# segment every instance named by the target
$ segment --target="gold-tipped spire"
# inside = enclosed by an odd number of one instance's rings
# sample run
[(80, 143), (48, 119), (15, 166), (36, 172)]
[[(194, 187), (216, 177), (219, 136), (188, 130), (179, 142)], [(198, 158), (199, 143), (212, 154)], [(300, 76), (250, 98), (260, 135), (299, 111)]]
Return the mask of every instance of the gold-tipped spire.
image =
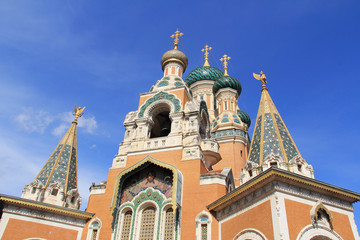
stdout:
[(204, 52), (205, 60), (203, 67), (204, 66), (210, 66), (208, 58), (209, 52), (211, 49), (212, 51), (212, 47), (210, 47), (207, 45), (205, 45), (205, 48), (200, 51)]
[(226, 62), (232, 58), (230, 57), (225, 54), (224, 54), (222, 58), (219, 60), (223, 62), (224, 68), (224, 76), (229, 76), (227, 72), (228, 64), (228, 62)]
[(264, 75), (263, 71), (261, 71), (260, 74), (257, 74), (253, 73), (253, 77), (256, 79), (261, 81), (262, 83), (262, 90), (267, 90), (266, 85), (267, 83), (265, 73)]
[(174, 38), (174, 49), (177, 49), (179, 41), (179, 38), (177, 37), (180, 37), (184, 34), (182, 33), (178, 30), (174, 33), (176, 34), (171, 35), (171, 38)]
[(76, 103), (74, 107), (74, 111), (73, 116), (74, 114), (75, 118), (73, 122), (77, 123), (77, 120), (79, 116), (80, 118), (83, 114), (83, 110), (84, 112), (85, 107), (81, 108), (82, 107), (76, 107)]

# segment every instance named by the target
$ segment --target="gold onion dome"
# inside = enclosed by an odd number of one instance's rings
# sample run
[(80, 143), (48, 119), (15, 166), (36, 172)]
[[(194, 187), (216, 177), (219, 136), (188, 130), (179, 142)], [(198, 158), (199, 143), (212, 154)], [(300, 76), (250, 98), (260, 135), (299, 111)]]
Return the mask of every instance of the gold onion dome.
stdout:
[(161, 61), (162, 69), (164, 70), (165, 65), (170, 62), (176, 62), (180, 63), (183, 67), (183, 71), (184, 73), (188, 64), (188, 59), (186, 55), (182, 52), (177, 49), (173, 49), (164, 53), (162, 57), (161, 56)]

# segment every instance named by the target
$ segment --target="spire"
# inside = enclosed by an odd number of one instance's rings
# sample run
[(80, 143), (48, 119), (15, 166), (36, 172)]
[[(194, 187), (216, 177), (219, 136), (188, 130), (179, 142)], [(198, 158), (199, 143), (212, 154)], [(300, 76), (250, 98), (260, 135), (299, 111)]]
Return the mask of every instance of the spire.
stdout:
[[(22, 197), (34, 200), (62, 206), (68, 206), (72, 208), (77, 208), (81, 205), (75, 201), (80, 198), (77, 190), (78, 186), (77, 167), (77, 119), (82, 116), (82, 113), (85, 108), (75, 107), (75, 112), (73, 114), (75, 117), (70, 127), (61, 140), (35, 179), (31, 184), (25, 186)], [(69, 199), (70, 195), (71, 202)]]
[(301, 157), (301, 156), (292, 138), (273, 102), (266, 87), (266, 76), (261, 71), (260, 75), (254, 73), (253, 76), (262, 82), (262, 93), (258, 113), (256, 120), (252, 142), (249, 155), (249, 160), (260, 165), (261, 165), (268, 156), (272, 155), (280, 157), (287, 163), (295, 157), (297, 156)]
[(228, 62), (226, 62), (232, 58), (230, 57), (225, 54), (225, 55), (219, 60), (223, 62), (224, 68), (224, 76), (229, 76), (227, 72), (228, 66)]
[(204, 52), (205, 60), (203, 67), (204, 66), (208, 66), (208, 67), (210, 66), (208, 58), (209, 52), (211, 49), (212, 51), (212, 47), (210, 47), (207, 45), (205, 45), (205, 48), (200, 51)]

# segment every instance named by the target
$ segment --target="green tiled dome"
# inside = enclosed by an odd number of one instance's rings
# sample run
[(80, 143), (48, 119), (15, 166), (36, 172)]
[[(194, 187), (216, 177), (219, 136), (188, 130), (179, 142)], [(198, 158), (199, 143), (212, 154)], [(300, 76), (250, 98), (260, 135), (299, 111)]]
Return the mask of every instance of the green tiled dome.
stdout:
[(242, 122), (246, 123), (250, 128), (251, 121), (250, 116), (246, 113), (240, 110), (238, 110), (237, 113), (240, 118), (242, 121)]
[(207, 66), (202, 66), (204, 67), (199, 67), (191, 71), (186, 78), (185, 81), (187, 84), (189, 86), (198, 81), (205, 80), (211, 80), (215, 81), (222, 77), (223, 76), (223, 72), (220, 70), (216, 68)]
[(232, 77), (228, 76), (224, 76), (217, 80), (213, 86), (213, 91), (215, 95), (220, 89), (225, 88), (231, 88), (237, 91), (239, 96), (241, 93), (241, 89), (242, 91), (241, 85), (238, 80)]

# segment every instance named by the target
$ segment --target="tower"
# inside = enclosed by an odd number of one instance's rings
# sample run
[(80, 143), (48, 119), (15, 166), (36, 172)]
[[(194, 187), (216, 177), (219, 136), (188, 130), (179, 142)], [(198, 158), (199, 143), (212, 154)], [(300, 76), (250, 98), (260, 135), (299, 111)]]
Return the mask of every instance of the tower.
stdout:
[(82, 116), (82, 112), (86, 109), (75, 106), (75, 110), (74, 114), (75, 118), (70, 127), (65, 134), (33, 182), (25, 186), (21, 197), (27, 199), (75, 209), (79, 209), (81, 202), (81, 198), (78, 191), (77, 166), (77, 139), (76, 135), (77, 129), (77, 119)]

